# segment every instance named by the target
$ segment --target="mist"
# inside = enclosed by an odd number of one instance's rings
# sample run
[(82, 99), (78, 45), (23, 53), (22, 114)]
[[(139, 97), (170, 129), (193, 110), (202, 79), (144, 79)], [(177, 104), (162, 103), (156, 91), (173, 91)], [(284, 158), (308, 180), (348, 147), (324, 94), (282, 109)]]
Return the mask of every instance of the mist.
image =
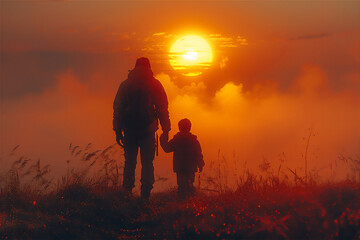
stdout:
[[(178, 131), (177, 122), (183, 118), (189, 118), (192, 123), (192, 132), (197, 136), (202, 146), (205, 163), (204, 172), (209, 174), (220, 166), (230, 179), (248, 170), (260, 174), (259, 165), (264, 161), (270, 162), (273, 169), (278, 169), (282, 164), (281, 175), (292, 175), (286, 168), (296, 169), (300, 176), (305, 175), (304, 162), (306, 153), (308, 164), (308, 172), (318, 174), (321, 179), (343, 179), (350, 173), (338, 160), (338, 155), (355, 156), (359, 154), (360, 144), (360, 111), (360, 99), (358, 74), (343, 75), (342, 81), (348, 81), (347, 85), (339, 91), (332, 90), (328, 85), (328, 76), (320, 66), (308, 64), (301, 67), (300, 74), (293, 79), (289, 79), (291, 86), (287, 91), (280, 90), (272, 85), (257, 86), (245, 91), (240, 79), (230, 79), (212, 95), (207, 94), (207, 82), (190, 81), (186, 86), (179, 87), (175, 79), (164, 73), (154, 76), (161, 81), (168, 95), (170, 116), (172, 125), (170, 137)], [(4, 169), (8, 169), (12, 161), (23, 155), (50, 164), (54, 175), (61, 176), (66, 170), (66, 161), (71, 158), (69, 144), (84, 146), (91, 142), (94, 149), (102, 149), (115, 143), (115, 135), (112, 129), (112, 104), (117, 88), (121, 81), (95, 74), (87, 81), (81, 80), (71, 68), (55, 76), (55, 84), (40, 93), (30, 93), (15, 99), (8, 99), (3, 102), (4, 109), (1, 158)], [(172, 168), (171, 154), (166, 154), (160, 149), (160, 154), (155, 159), (155, 176), (171, 179), (165, 184), (159, 184), (154, 186), (170, 186), (175, 183)], [(15, 145), (20, 145), (15, 156), (8, 156)], [(81, 167), (81, 161), (71, 167)], [(125, 160), (119, 155), (119, 164)]]

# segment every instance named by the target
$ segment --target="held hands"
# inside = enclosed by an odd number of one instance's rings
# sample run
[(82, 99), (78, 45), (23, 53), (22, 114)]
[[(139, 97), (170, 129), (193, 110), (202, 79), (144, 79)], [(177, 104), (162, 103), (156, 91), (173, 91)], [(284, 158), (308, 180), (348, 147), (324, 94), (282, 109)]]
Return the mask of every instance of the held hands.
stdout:
[(162, 133), (160, 136), (160, 144), (164, 150), (164, 146), (166, 146), (169, 140), (168, 132), (166, 135), (166, 133)]
[(167, 147), (167, 146), (169, 142), (169, 133), (167, 132), (163, 132), (160, 136), (160, 144), (161, 146), (166, 153), (167, 151), (166, 152)]
[(163, 132), (160, 137), (160, 140), (164, 141), (168, 141), (169, 137), (169, 132)]

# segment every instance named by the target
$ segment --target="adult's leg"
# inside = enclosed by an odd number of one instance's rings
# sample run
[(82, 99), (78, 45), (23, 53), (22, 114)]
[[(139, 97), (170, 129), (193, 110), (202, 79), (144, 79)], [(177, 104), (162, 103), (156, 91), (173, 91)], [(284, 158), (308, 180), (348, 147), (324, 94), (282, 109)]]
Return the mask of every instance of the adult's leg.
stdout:
[(142, 168), (141, 171), (141, 197), (144, 199), (149, 199), (151, 190), (153, 188), (154, 180), (155, 182), (154, 175), (154, 171), (153, 162), (155, 154), (155, 138), (154, 133), (150, 133), (145, 135), (140, 139), (140, 151)]
[(138, 144), (136, 140), (136, 138), (129, 136), (125, 138), (124, 147), (124, 151), (125, 163), (123, 177), (123, 186), (124, 190), (130, 193), (131, 193), (135, 185), (135, 172), (137, 161), (138, 148)]

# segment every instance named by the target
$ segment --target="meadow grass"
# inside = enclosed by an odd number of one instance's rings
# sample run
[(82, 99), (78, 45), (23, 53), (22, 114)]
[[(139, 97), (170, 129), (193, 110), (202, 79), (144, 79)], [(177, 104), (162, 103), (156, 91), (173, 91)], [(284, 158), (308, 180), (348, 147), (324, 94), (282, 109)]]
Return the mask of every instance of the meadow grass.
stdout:
[[(0, 239), (7, 239), (360, 239), (360, 184), (350, 180), (335, 182), (320, 183), (308, 176), (306, 180), (295, 174), (293, 177), (281, 178), (278, 171), (269, 171), (270, 165), (265, 161), (258, 167), (269, 174), (262, 176), (254, 175), (248, 170), (239, 175), (235, 189), (226, 187), (226, 180), (219, 169), (214, 169), (214, 174), (205, 176), (198, 185), (196, 196), (184, 201), (177, 200), (175, 188), (152, 194), (150, 203), (144, 203), (136, 196), (128, 196), (122, 191), (121, 182), (122, 167), (113, 157), (117, 151), (113, 145), (103, 150), (94, 151), (88, 146), (82, 149), (78, 146), (70, 146), (70, 150), (74, 157), (87, 164), (81, 169), (69, 169), (61, 179), (55, 180), (50, 177), (50, 166), (42, 166), (40, 160), (36, 161), (22, 157), (15, 161), (9, 171), (2, 176), (0, 198)], [(222, 167), (221, 158), (215, 165)]]

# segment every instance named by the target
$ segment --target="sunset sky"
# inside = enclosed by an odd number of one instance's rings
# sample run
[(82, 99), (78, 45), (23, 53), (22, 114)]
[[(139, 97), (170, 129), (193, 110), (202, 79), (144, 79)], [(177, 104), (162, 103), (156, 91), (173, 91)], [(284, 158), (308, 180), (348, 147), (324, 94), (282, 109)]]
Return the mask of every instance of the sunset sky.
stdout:
[[(60, 174), (65, 168), (64, 164), (69, 157), (68, 147), (70, 143), (84, 146), (91, 141), (99, 149), (115, 143), (115, 136), (112, 127), (112, 103), (119, 85), (127, 76), (128, 71), (134, 67), (136, 58), (144, 56), (149, 58), (156, 78), (160, 80), (168, 93), (170, 117), (172, 122), (171, 135), (177, 133), (177, 121), (186, 116), (193, 122), (193, 130), (202, 145), (206, 164), (205, 171), (209, 171), (210, 161), (217, 161), (219, 148), (221, 158), (226, 159), (228, 168), (247, 165), (255, 170), (264, 159), (269, 160), (276, 169), (285, 158), (285, 165), (301, 172), (304, 167), (304, 155), (307, 137), (312, 134), (309, 149), (309, 168), (319, 170), (320, 175), (329, 176), (330, 168), (340, 154), (351, 156), (360, 156), (360, 1), (213, 1), (178, 1), (174, 2), (130, 1), (1, 1), (1, 165), (9, 166), (9, 152), (20, 143), (19, 154), (51, 164), (53, 171)], [(210, 67), (199, 76), (187, 77), (174, 70), (169, 63), (169, 49), (177, 39), (187, 35), (201, 36), (212, 48), (213, 60)], [(166, 176), (171, 175), (171, 155), (166, 155), (161, 151), (155, 162), (156, 175)], [(335, 174), (344, 176), (344, 172)]]

